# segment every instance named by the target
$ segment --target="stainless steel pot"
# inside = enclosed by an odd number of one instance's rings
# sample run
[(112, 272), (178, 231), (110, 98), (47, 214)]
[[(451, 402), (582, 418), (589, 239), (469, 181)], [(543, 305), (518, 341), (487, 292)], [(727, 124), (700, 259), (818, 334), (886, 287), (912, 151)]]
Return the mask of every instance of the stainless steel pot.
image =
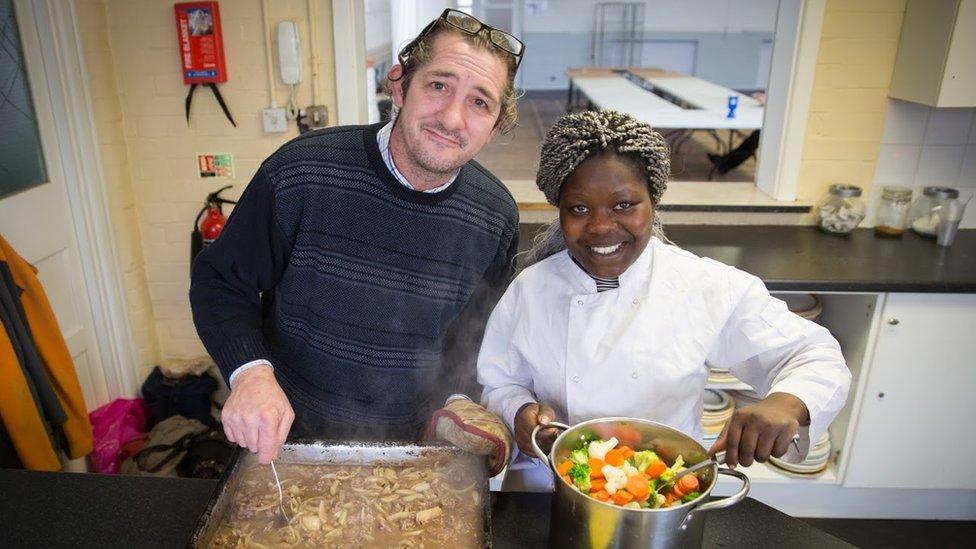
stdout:
[[(705, 511), (729, 507), (744, 499), (751, 487), (748, 478), (741, 472), (712, 465), (698, 475), (702, 483), (702, 498), (667, 509), (630, 509), (599, 501), (580, 492), (556, 474), (550, 525), (550, 547), (609, 548), (685, 548), (701, 546)], [(668, 463), (672, 463), (680, 454), (689, 466), (707, 459), (706, 449), (692, 438), (677, 430), (656, 422), (635, 418), (616, 417), (590, 420), (573, 426), (553, 422), (548, 425), (563, 430), (554, 443), (548, 457), (537, 444), (536, 437), (541, 425), (532, 432), (532, 442), (536, 455), (554, 471), (555, 465), (565, 460), (581, 441), (592, 439), (594, 435), (604, 440), (614, 436), (638, 450), (653, 450)], [(718, 501), (707, 502), (719, 474), (733, 476), (742, 481), (743, 486), (735, 495)]]

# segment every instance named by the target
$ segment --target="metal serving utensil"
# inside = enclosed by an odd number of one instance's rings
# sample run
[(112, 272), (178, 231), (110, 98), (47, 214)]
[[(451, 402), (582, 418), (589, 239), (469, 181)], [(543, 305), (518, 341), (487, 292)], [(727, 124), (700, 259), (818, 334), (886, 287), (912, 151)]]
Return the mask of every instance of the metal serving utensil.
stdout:
[[(725, 462), (725, 451), (719, 451), (713, 459), (707, 459), (683, 470), (675, 474), (670, 484), (672, 485), (676, 484), (678, 479), (686, 475), (697, 471), (712, 465), (723, 465)], [(798, 453), (799, 451), (799, 442), (800, 438), (799, 434), (795, 434), (790, 441)], [(667, 483), (658, 488), (658, 491), (665, 486), (667, 486)]]
[(284, 509), (283, 502), (283, 493), (280, 480), (273, 459), (270, 463), (276, 483), (278, 494), (278, 513), (275, 520), (277, 528), (283, 527), (288, 525), (290, 521)]

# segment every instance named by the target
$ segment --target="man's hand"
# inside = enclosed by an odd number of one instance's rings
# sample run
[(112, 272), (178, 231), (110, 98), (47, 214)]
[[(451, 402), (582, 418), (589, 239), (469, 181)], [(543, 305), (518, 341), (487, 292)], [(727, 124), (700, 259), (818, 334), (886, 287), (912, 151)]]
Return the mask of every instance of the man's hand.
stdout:
[(276, 381), (271, 366), (259, 365), (237, 375), (230, 395), (222, 410), (221, 419), (227, 439), (258, 454), (259, 463), (267, 464), (276, 457), (287, 436), (295, 417), (294, 412), (286, 396)]
[(809, 413), (804, 403), (794, 395), (783, 393), (774, 393), (756, 404), (737, 409), (708, 453), (711, 457), (724, 449), (726, 453), (725, 463), (731, 467), (738, 465), (749, 466), (755, 461), (764, 462), (771, 456), (779, 457), (786, 453), (793, 438), (801, 424), (806, 424), (809, 420)]
[[(523, 406), (518, 412), (515, 419), (515, 436), (517, 445), (521, 451), (531, 457), (537, 457), (531, 442), (533, 429), (538, 425), (546, 425), (555, 420), (555, 412), (550, 406), (543, 404), (530, 403)], [(549, 451), (559, 432), (556, 428), (539, 430), (538, 442), (541, 449), (545, 452)]]

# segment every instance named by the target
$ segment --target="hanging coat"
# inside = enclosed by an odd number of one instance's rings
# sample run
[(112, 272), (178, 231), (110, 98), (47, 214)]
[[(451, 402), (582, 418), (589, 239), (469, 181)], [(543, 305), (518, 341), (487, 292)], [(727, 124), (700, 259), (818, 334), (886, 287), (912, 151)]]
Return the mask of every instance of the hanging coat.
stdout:
[(33, 267), (25, 261), (0, 236), (0, 385), (3, 389), (0, 401), (0, 421), (25, 468), (37, 470), (61, 470), (61, 462), (56, 450), (61, 449), (71, 459), (87, 455), (92, 450), (92, 433), (82, 392), (72, 360), (53, 312)]

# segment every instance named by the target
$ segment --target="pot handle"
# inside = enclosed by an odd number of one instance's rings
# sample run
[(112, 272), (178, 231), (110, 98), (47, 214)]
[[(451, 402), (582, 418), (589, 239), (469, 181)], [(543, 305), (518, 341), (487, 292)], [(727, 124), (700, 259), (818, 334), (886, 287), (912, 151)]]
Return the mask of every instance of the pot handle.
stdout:
[(735, 477), (742, 481), (743, 485), (739, 492), (729, 497), (716, 501), (705, 503), (691, 510), (685, 517), (680, 526), (680, 530), (685, 530), (692, 517), (696, 514), (701, 512), (729, 507), (738, 503), (744, 499), (750, 490), (750, 482), (747, 476), (740, 471), (726, 468), (721, 468), (717, 470), (718, 474), (723, 474)]
[(568, 425), (553, 421), (546, 425), (536, 425), (531, 434), (531, 441), (532, 447), (537, 458), (543, 461), (547, 467), (553, 467), (549, 459), (541, 449), (538, 444), (536, 438), (538, 432), (542, 429), (553, 427), (565, 430), (571, 428)]

